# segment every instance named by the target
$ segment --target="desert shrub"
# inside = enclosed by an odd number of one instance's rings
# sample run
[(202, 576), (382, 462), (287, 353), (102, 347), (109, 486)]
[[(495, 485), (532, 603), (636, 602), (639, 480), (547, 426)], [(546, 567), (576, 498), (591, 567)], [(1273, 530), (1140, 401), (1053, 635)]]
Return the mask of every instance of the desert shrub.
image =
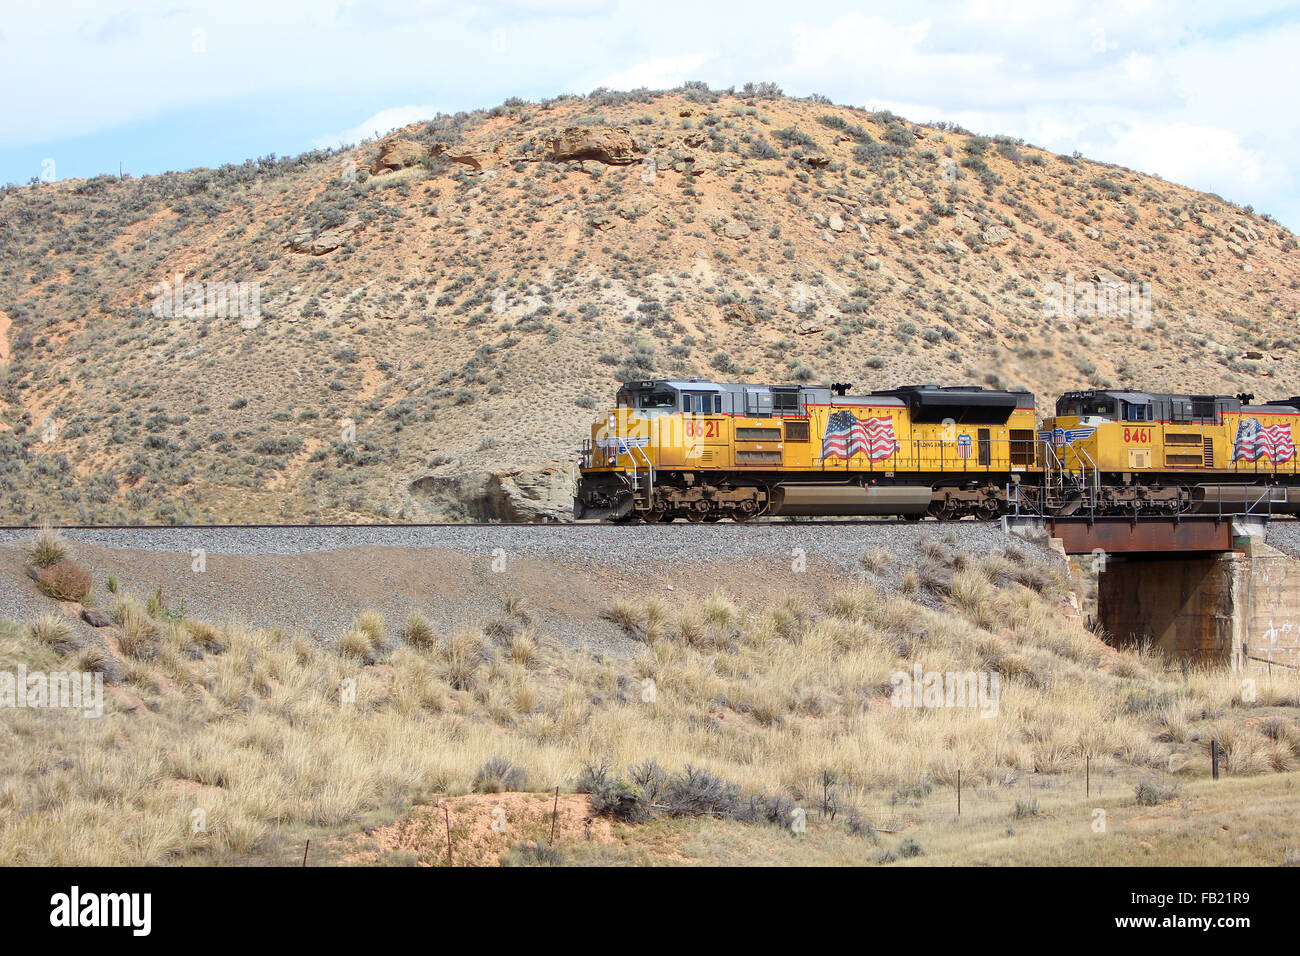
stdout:
[(1153, 781), (1142, 781), (1135, 788), (1136, 803), (1141, 806), (1154, 806), (1174, 799), (1180, 794), (1180, 788), (1176, 785), (1165, 786)]
[(879, 837), (877, 831), (868, 821), (863, 818), (858, 810), (854, 808), (847, 813), (844, 820), (845, 829), (850, 835), (867, 839), (875, 843), (879, 843)]
[(1037, 816), (1040, 810), (1038, 800), (1032, 799), (1017, 799), (1013, 813), (1014, 818), (1019, 819), (1023, 819)]
[(912, 858), (924, 855), (924, 851), (920, 843), (915, 838), (907, 837), (900, 845), (898, 849), (898, 853), (901, 858)]
[(66, 601), (81, 601), (91, 593), (93, 583), (90, 573), (71, 560), (63, 558), (42, 569), (37, 577), (37, 587), (46, 595), (57, 600)]
[(695, 816), (708, 815), (732, 817), (741, 809), (740, 793), (738, 785), (728, 783), (712, 773), (687, 764), (683, 772), (668, 779), (664, 787), (662, 802), (672, 816)]
[(501, 857), (500, 862), (502, 866), (559, 866), (563, 864), (563, 858), (559, 851), (549, 844), (539, 841), (524, 841), (512, 846), (509, 852)]
[(641, 791), (648, 803), (654, 804), (659, 802), (659, 798), (667, 781), (667, 775), (657, 762), (653, 760), (647, 760), (631, 767), (629, 774), (633, 782)]
[(815, 141), (807, 134), (792, 126), (775, 131), (772, 135), (787, 148), (796, 146), (815, 147)]
[(475, 793), (498, 793), (523, 790), (526, 779), (526, 775), (524, 770), (503, 757), (495, 756), (479, 767), (475, 775), (472, 787)]
[(632, 823), (642, 822), (649, 818), (649, 810), (644, 793), (632, 784), (612, 776), (608, 767), (604, 763), (596, 765), (589, 764), (585, 766), (576, 786), (577, 791), (590, 795), (592, 814), (609, 816), (622, 821)]

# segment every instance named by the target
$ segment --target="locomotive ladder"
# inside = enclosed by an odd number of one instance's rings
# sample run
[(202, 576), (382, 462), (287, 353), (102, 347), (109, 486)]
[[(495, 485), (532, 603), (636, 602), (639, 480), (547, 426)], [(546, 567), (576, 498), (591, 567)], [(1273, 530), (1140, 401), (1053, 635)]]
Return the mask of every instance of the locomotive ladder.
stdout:
[[(652, 506), (654, 495), (654, 469), (647, 452), (643, 447), (635, 446), (628, 446), (629, 458), (632, 464), (631, 483), (634, 511), (648, 511)], [(638, 453), (642, 461), (642, 467), (637, 464)]]
[(1095, 508), (1100, 489), (1100, 475), (1095, 463), (1083, 449), (1072, 448), (1078, 464), (1076, 468), (1067, 467), (1064, 461), (1050, 441), (1043, 441), (1044, 482), (1043, 499), (1043, 510), (1064, 514), (1073, 514), (1083, 510), (1095, 515)]

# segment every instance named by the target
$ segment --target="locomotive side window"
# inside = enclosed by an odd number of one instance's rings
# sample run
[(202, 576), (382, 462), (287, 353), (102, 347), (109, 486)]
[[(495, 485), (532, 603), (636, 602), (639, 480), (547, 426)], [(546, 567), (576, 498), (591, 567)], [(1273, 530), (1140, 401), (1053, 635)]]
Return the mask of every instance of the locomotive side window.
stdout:
[(799, 394), (797, 389), (773, 389), (772, 395), (773, 405), (772, 410), (775, 415), (796, 415), (800, 414)]
[(1123, 421), (1148, 421), (1152, 420), (1152, 410), (1150, 405), (1141, 405), (1123, 402)]
[(684, 392), (682, 396), (682, 411), (686, 413), (701, 414), (720, 413), (722, 401), (720, 395), (716, 394), (693, 392)]

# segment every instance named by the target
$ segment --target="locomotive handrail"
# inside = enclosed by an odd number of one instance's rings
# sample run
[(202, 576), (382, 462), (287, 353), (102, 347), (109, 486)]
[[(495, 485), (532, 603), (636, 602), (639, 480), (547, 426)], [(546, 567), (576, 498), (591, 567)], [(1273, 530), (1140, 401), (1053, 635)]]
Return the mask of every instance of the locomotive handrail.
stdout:
[(635, 496), (639, 483), (639, 471), (636, 460), (638, 452), (644, 462), (646, 473), (646, 495), (645, 502), (647, 510), (653, 505), (654, 477), (654, 467), (644, 447), (637, 445), (629, 444), (628, 451), (633, 468), (633, 484), (634, 506), (635, 508)]

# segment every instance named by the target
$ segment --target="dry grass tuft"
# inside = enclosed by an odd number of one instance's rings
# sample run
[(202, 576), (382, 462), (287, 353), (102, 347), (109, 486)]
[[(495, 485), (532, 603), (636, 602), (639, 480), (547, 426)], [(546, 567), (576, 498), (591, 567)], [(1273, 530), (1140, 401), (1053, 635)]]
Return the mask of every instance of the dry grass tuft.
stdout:
[(892, 556), (890, 552), (882, 548), (874, 548), (862, 555), (861, 562), (864, 568), (874, 574), (881, 574), (892, 562)]
[(54, 614), (47, 614), (42, 616), (30, 625), (29, 633), (32, 638), (39, 643), (46, 646), (55, 647), (68, 640), (71, 634), (71, 627), (67, 619), (60, 615)]
[(475, 686), (480, 668), (492, 660), (493, 654), (483, 632), (476, 629), (464, 629), (452, 635), (447, 641), (443, 651), (444, 675), (451, 688), (458, 690), (470, 690)]
[(29, 562), (37, 569), (45, 569), (65, 559), (67, 555), (67, 545), (63, 538), (47, 526), (43, 526), (35, 537), (25, 550)]
[(433, 627), (426, 617), (415, 610), (408, 615), (403, 628), (402, 638), (406, 643), (422, 651), (428, 651), (437, 645), (437, 638)]

